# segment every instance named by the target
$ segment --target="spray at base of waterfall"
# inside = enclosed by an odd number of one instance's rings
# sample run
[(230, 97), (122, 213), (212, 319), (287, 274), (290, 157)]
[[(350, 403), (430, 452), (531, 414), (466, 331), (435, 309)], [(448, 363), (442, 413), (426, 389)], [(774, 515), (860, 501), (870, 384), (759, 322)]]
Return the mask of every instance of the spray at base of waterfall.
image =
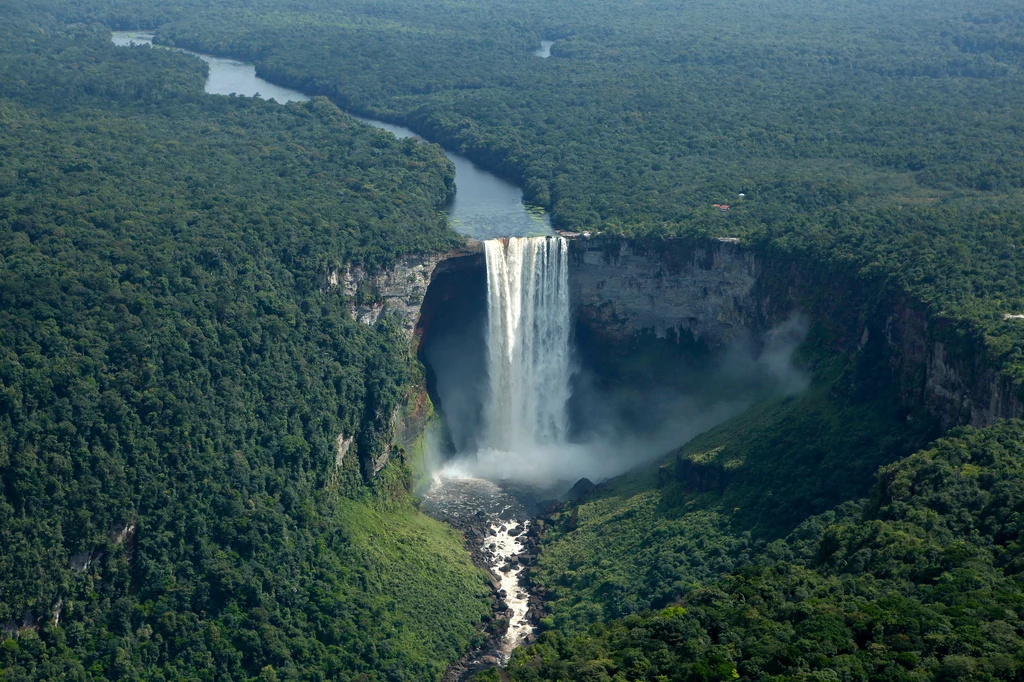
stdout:
[(665, 454), (678, 447), (700, 433), (748, 408), (750, 402), (732, 402), (718, 404), (678, 422), (664, 425), (660, 432), (640, 435), (611, 435), (606, 438), (597, 436), (588, 442), (537, 444), (526, 449), (513, 452), (491, 449), (482, 449), (475, 453), (458, 456), (446, 462), (439, 471), (440, 476), (447, 478), (482, 478), (495, 481), (513, 481), (546, 488), (560, 482), (567, 488), (574, 482), (583, 477), (598, 481), (612, 477)]
[[(473, 415), (462, 403), (472, 403), (473, 380), (453, 374), (452, 388), (467, 387), (468, 391), (451, 390), (448, 427), (464, 450), (439, 466), (441, 475), (477, 477), (549, 488), (560, 482), (571, 484), (583, 476), (599, 482), (671, 452), (700, 433), (736, 415), (762, 399), (801, 392), (809, 384), (806, 374), (792, 365), (792, 354), (807, 335), (808, 322), (796, 314), (757, 340), (740, 337), (717, 354), (710, 367), (700, 367), (695, 389), (625, 386), (615, 389), (577, 367), (573, 352), (566, 240), (559, 237), (529, 237), (485, 241), (484, 248), (487, 271), (487, 315), (485, 331), (486, 373), (477, 418), (459, 420), (456, 415)], [(573, 403), (572, 425), (568, 406), (574, 386), (583, 391)], [(477, 424), (478, 436), (462, 433)], [(458, 350), (449, 348), (448, 354), (458, 359)], [(457, 370), (457, 361), (447, 365)]]
[[(803, 392), (809, 385), (808, 374), (793, 365), (792, 354), (806, 337), (809, 325), (805, 317), (794, 315), (770, 331), (758, 351), (743, 339), (726, 349), (709, 375), (709, 384), (718, 381), (730, 386), (741, 386), (728, 399), (710, 402), (701, 396), (685, 395), (665, 389), (652, 389), (629, 399), (640, 402), (646, 420), (642, 427), (622, 416), (621, 396), (613, 392), (599, 397), (595, 414), (588, 419), (594, 427), (576, 441), (530, 442), (523, 448), (481, 448), (474, 452), (461, 453), (440, 466), (440, 474), (447, 477), (477, 477), (497, 481), (515, 482), (547, 488), (564, 484), (563, 490), (582, 477), (600, 482), (670, 453), (701, 433), (741, 413), (757, 402), (775, 396), (793, 395)], [(627, 413), (639, 409), (633, 403)]]

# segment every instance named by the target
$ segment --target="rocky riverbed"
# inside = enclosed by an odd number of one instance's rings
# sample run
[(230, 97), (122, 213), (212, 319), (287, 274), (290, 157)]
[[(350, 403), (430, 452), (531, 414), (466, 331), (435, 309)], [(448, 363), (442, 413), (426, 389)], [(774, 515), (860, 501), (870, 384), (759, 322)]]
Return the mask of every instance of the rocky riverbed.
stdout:
[(490, 636), (484, 646), (470, 653), (451, 667), (443, 678), (445, 682), (462, 680), (483, 669), (505, 664), (516, 647), (534, 641), (536, 627), (542, 615), (543, 604), (540, 597), (530, 592), (526, 569), (535, 562), (539, 531), (543, 524), (533, 521), (539, 507), (547, 506), (547, 502), (539, 502), (532, 491), (510, 490), (498, 484), (479, 478), (438, 478), (422, 499), (422, 509), (432, 517), (446, 522), (463, 532), (475, 564), (489, 573), (495, 604), (492, 621), (486, 630)]

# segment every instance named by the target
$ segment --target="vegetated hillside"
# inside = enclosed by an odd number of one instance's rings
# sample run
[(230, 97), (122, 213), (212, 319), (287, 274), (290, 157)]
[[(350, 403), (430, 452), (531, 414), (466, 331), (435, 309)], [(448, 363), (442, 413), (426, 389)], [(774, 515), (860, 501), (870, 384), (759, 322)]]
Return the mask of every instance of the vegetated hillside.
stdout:
[[(447, 249), (460, 243), (437, 209), (450, 193), (453, 169), (437, 147), (393, 137), (354, 122), (325, 100), (285, 106), (251, 99), (205, 96), (203, 62), (167, 50), (114, 48), (104, 27), (65, 27), (11, 2), (0, 5), (0, 238), (0, 679), (403, 679), (434, 679), (465, 650), (490, 606), (482, 575), (470, 565), (456, 533), (416, 512), (407, 491), (410, 477), (400, 449), (372, 482), (364, 465), (390, 445), (393, 413), (415, 387), (406, 337), (387, 317), (374, 328), (353, 321), (341, 290), (325, 288), (328, 270), (354, 263), (377, 269), (405, 252)], [(339, 465), (338, 434), (355, 438)]]
[(1024, 477), (1024, 423), (1014, 419), (983, 430), (960, 429), (913, 456), (882, 469), (871, 496), (809, 519), (785, 539), (770, 544), (745, 566), (723, 579), (690, 591), (678, 604), (593, 627), (584, 636), (544, 635), (536, 645), (517, 651), (509, 668), (513, 681), (547, 680), (1016, 680), (1024, 666), (1021, 534), (1020, 520)]
[[(150, 5), (110, 0), (52, 3), (64, 17), (97, 19), (121, 27), (157, 27), (158, 40), (253, 59), (268, 78), (330, 96), (345, 107), (401, 121), (524, 183), (528, 198), (549, 208), (556, 227), (630, 234), (731, 236), (778, 247), (819, 262), (849, 265), (891, 278), (984, 345), (996, 364), (1020, 380), (1024, 375), (1021, 322), (1004, 315), (1024, 312), (1017, 246), (1024, 237), (1021, 196), (1024, 173), (1024, 19), (1015, 0), (982, 0), (967, 7), (951, 0), (902, 0), (895, 2), (796, 0), (769, 3), (553, 2), (437, 3), (261, 0), (217, 4), (180, 0)], [(531, 55), (541, 38), (556, 40), (549, 60)], [(732, 205), (724, 215), (712, 203)]]
[(607, 482), (548, 523), (538, 564), (530, 576), (545, 592), (551, 614), (544, 627), (579, 635), (594, 623), (668, 605), (692, 591), (753, 560), (769, 542), (785, 536), (807, 518), (867, 494), (879, 466), (910, 454), (929, 434), (907, 429), (881, 402), (854, 403), (835, 396), (836, 382), (823, 380), (804, 395), (768, 401), (694, 439), (662, 466), (655, 465)]

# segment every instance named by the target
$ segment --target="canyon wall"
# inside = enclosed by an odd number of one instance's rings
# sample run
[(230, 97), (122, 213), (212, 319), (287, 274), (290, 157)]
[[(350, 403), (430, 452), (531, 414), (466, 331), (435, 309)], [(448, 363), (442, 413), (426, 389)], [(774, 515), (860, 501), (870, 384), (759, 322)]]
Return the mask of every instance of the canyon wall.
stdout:
[[(451, 278), (445, 276), (467, 270), (477, 270), (485, 267), (481, 242), (470, 241), (465, 248), (445, 253), (405, 255), (391, 267), (371, 273), (358, 266), (328, 272), (324, 284), (325, 292), (337, 291), (349, 300), (351, 317), (366, 325), (374, 325), (384, 313), (397, 316), (410, 344), (418, 336), (418, 330), (430, 317), (426, 304), (428, 291), (436, 283)], [(410, 393), (407, 404), (400, 406), (389, 416), (386, 428), (388, 445), (376, 454), (355, 452), (365, 480), (375, 479), (390, 460), (396, 444), (408, 450), (419, 437), (425, 425), (429, 408), (425, 387), (421, 385)], [(357, 450), (354, 434), (339, 433), (336, 438), (336, 455), (331, 480), (335, 479), (352, 451)]]
[(1002, 418), (1020, 417), (1024, 409), (1012, 383), (988, 362), (983, 340), (966, 335), (947, 320), (929, 316), (926, 307), (882, 280), (864, 279), (858, 273), (763, 248), (746, 246), (735, 240), (653, 240), (597, 236), (573, 238), (570, 250), (570, 283), (574, 313), (580, 323), (609, 343), (627, 345), (641, 333), (681, 340), (686, 335), (714, 349), (746, 333), (757, 339), (797, 311), (811, 319), (828, 351), (848, 355), (854, 369), (849, 381), (860, 381), (858, 374), (886, 375), (888, 385), (896, 387), (907, 415), (920, 407), (937, 419), (943, 429), (962, 424), (984, 426)]
[[(694, 342), (713, 351), (745, 336), (757, 341), (796, 312), (811, 320), (815, 353), (847, 357), (847, 368), (836, 387), (854, 397), (873, 398), (881, 391), (894, 391), (897, 398), (894, 408), (901, 417), (933, 419), (942, 430), (965, 423), (983, 427), (999, 419), (1022, 416), (1024, 408), (1014, 386), (989, 362), (983, 340), (928, 312), (926, 306), (882, 279), (872, 279), (850, 269), (735, 240), (632, 239), (600, 236), (570, 239), (569, 278), (572, 311), (578, 325), (609, 348), (628, 354), (640, 336), (655, 336), (669, 343)], [(399, 315), (412, 344), (421, 344), (485, 304), (486, 266), (479, 241), (457, 252), (406, 258), (387, 271), (371, 274), (355, 268), (331, 275), (327, 287), (338, 287), (352, 302), (353, 317), (372, 325), (386, 309)], [(387, 455), (369, 464), (368, 474), (373, 477), (387, 462)], [(409, 432), (396, 414), (395, 433)], [(428, 367), (427, 388), (432, 386)]]
[(350, 266), (344, 270), (335, 270), (328, 273), (324, 290), (339, 290), (350, 300), (352, 317), (366, 325), (374, 325), (385, 310), (400, 317), (404, 329), (411, 341), (421, 314), (421, 307), (430, 285), (437, 274), (461, 267), (470, 267), (483, 266), (482, 242), (470, 240), (465, 248), (445, 253), (405, 255), (392, 267), (372, 273), (359, 266)]
[(570, 241), (569, 278), (574, 315), (605, 338), (626, 342), (637, 333), (648, 330), (659, 337), (687, 333), (713, 347), (724, 345), (746, 331), (760, 326), (755, 291), (759, 275), (759, 262), (752, 252), (732, 243), (713, 242), (697, 245), (690, 241), (644, 240), (581, 237)]

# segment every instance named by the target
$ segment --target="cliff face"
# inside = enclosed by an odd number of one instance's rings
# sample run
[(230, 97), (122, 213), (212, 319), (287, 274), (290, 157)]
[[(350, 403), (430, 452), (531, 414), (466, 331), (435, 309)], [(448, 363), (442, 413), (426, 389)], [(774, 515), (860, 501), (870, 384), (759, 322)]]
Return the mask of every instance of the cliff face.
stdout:
[(759, 263), (753, 253), (735, 244), (722, 242), (711, 242), (701, 246), (687, 241), (639, 241), (599, 237), (574, 239), (570, 244), (569, 275), (571, 298), (575, 315), (606, 338), (625, 342), (641, 330), (652, 330), (658, 338), (670, 333), (689, 332), (694, 338), (712, 347), (725, 345), (739, 334), (756, 326), (757, 308), (754, 294), (759, 275)]
[(964, 424), (980, 426), (1024, 414), (1024, 408), (1011, 383), (987, 362), (982, 340), (961, 337), (947, 320), (928, 316), (925, 306), (880, 281), (864, 280), (857, 275), (783, 254), (747, 247), (733, 241), (639, 240), (600, 236), (574, 239), (570, 247), (570, 283), (574, 313), (582, 325), (608, 343), (626, 345), (639, 334), (652, 331), (658, 337), (681, 338), (687, 334), (712, 348), (724, 346), (742, 333), (758, 338), (795, 312), (802, 312), (819, 328), (830, 350), (850, 357), (852, 366), (895, 387), (908, 414), (920, 408), (937, 418), (942, 428)]
[[(943, 320), (928, 324), (922, 311), (914, 310), (912, 326), (904, 325), (898, 314), (887, 319), (889, 327), (881, 331), (889, 343), (898, 344), (907, 365), (919, 367), (918, 374), (923, 374), (923, 388), (913, 381), (908, 382), (907, 389), (920, 391), (926, 406), (945, 417), (943, 425), (969, 424), (975, 426), (987, 426), (1001, 419), (1020, 417), (1024, 412), (1024, 407), (1012, 382), (986, 361), (983, 340), (974, 338), (961, 338), (947, 321)], [(906, 332), (907, 328), (917, 330), (917, 339), (912, 339)]]
[[(847, 358), (848, 369), (836, 387), (857, 399), (872, 399), (882, 392), (895, 395), (894, 410), (908, 419), (927, 418), (943, 429), (962, 424), (981, 426), (1024, 414), (1024, 407), (1012, 384), (988, 362), (983, 340), (966, 336), (948, 320), (929, 315), (925, 306), (883, 280), (872, 280), (855, 271), (732, 240), (640, 240), (601, 236), (572, 238), (569, 249), (569, 279), (573, 312), (578, 326), (604, 349), (628, 358), (640, 336), (654, 335), (671, 342), (693, 342), (714, 352), (739, 338), (763, 339), (768, 331), (799, 312), (812, 322), (816, 348)], [(457, 252), (403, 261), (394, 269), (371, 276), (353, 269), (338, 278), (353, 301), (362, 295), (364, 303), (353, 303), (353, 314), (369, 325), (386, 309), (402, 314), (409, 337), (418, 337), (421, 352), (426, 338), (444, 346), (453, 329), (473, 316), (486, 315), (486, 266), (479, 242)], [(476, 375), (487, 371), (479, 357), (464, 352), (458, 359), (460, 373)], [(427, 387), (435, 397), (436, 384), (428, 366)], [(482, 347), (486, 340), (465, 341), (459, 347)]]
[[(451, 252), (425, 255), (416, 254), (403, 257), (392, 267), (378, 272), (370, 273), (358, 266), (328, 273), (324, 287), (326, 291), (338, 290), (350, 300), (351, 317), (367, 325), (374, 325), (385, 312), (398, 316), (409, 341), (413, 341), (417, 328), (427, 315), (421, 312), (431, 283), (444, 274), (467, 268), (484, 268), (482, 247), (479, 242), (470, 242), (465, 248)], [(418, 386), (409, 395), (409, 404), (397, 408), (388, 418), (387, 428), (389, 445), (373, 458), (357, 452), (365, 480), (374, 479), (388, 463), (393, 452), (392, 444), (396, 443), (406, 447), (417, 439), (425, 423), (422, 413), (424, 400), (428, 400), (424, 386)], [(355, 444), (355, 438), (350, 434), (340, 433), (336, 438), (336, 452), (335, 469), (340, 470)]]
[(385, 310), (398, 315), (403, 320), (403, 327), (411, 341), (420, 315), (421, 307), (429, 286), (437, 272), (449, 269), (464, 259), (482, 258), (482, 247), (480, 243), (471, 241), (465, 248), (451, 252), (425, 255), (415, 254), (402, 257), (393, 267), (374, 273), (369, 273), (359, 266), (351, 266), (343, 271), (332, 271), (327, 276), (326, 290), (341, 288), (341, 292), (351, 301), (351, 315), (365, 325), (374, 325)]

